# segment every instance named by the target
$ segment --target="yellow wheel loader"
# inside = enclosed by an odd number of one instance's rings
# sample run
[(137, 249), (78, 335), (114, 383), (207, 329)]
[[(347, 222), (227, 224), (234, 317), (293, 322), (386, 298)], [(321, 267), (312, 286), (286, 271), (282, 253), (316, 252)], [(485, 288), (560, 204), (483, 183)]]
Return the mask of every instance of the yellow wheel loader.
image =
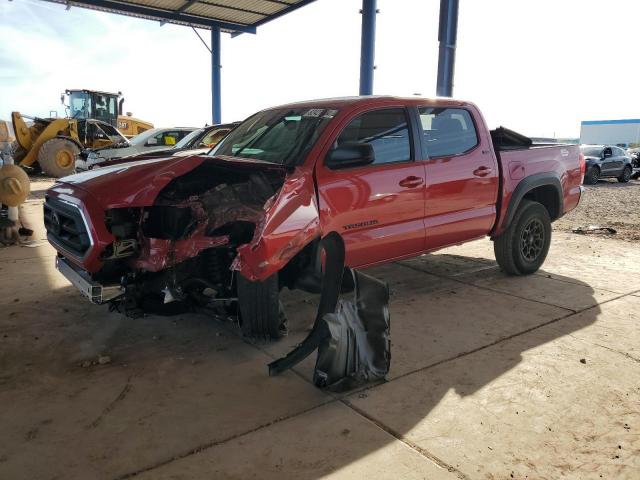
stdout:
[[(57, 178), (73, 173), (75, 169), (75, 159), (83, 148), (97, 148), (128, 142), (117, 128), (122, 127), (128, 136), (132, 136), (154, 127), (153, 124), (131, 117), (129, 113), (123, 117), (122, 110), (124, 100), (121, 93), (113, 93), (81, 89), (68, 89), (61, 96), (61, 100), (68, 113), (68, 118), (47, 118), (29, 117), (18, 112), (12, 112), (12, 120), (16, 141), (13, 155), (16, 163), (23, 167), (38, 167), (45, 173)], [(25, 118), (33, 121), (29, 125), (25, 122)], [(65, 105), (65, 96), (69, 101)]]
[[(77, 156), (83, 148), (97, 148), (114, 144), (128, 142), (111, 124), (92, 119), (80, 120), (65, 118), (41, 118), (24, 116), (17, 112), (12, 112), (12, 121), (16, 139), (13, 155), (15, 162), (23, 167), (33, 167), (37, 164), (44, 173), (57, 178), (71, 174), (75, 171), (75, 162)], [(27, 125), (24, 118), (32, 120), (31, 125)]]

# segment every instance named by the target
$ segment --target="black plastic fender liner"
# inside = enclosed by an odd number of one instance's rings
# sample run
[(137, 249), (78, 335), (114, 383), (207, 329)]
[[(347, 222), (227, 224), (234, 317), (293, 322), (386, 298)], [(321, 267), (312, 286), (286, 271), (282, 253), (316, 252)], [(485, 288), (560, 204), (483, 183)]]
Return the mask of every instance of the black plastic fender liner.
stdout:
[(342, 280), (345, 264), (345, 250), (343, 241), (339, 234), (332, 232), (320, 240), (320, 249), (325, 251), (325, 261), (319, 306), (312, 329), (307, 337), (293, 350), (283, 357), (270, 363), (268, 367), (270, 376), (275, 376), (292, 367), (301, 361), (317, 349), (322, 341), (328, 334), (325, 323), (321, 320), (326, 314), (335, 312), (341, 290)]
[(325, 314), (322, 321), (328, 334), (322, 340), (319, 346), (313, 379), (315, 385), (336, 392), (349, 390), (364, 384), (384, 379), (390, 368), (390, 338), (389, 289), (386, 283), (353, 269), (351, 273), (355, 287), (353, 299), (340, 299), (336, 313)]

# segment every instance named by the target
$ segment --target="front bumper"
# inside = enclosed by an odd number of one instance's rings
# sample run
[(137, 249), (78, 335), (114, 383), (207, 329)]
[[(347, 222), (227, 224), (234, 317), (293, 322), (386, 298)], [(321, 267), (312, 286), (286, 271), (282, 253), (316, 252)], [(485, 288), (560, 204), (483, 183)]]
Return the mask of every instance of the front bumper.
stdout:
[(120, 285), (103, 285), (91, 279), (87, 273), (74, 267), (62, 257), (56, 257), (56, 267), (58, 271), (86, 297), (94, 304), (101, 304), (118, 297), (125, 292)]

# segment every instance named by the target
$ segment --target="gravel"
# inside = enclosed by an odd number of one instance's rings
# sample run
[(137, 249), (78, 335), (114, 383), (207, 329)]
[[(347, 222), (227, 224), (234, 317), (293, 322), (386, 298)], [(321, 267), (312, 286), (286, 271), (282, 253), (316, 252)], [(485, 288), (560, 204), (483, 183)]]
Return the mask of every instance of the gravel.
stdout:
[(582, 226), (597, 225), (604, 227), (611, 227), (617, 230), (617, 234), (606, 234), (602, 233), (594, 234), (602, 238), (614, 238), (629, 241), (640, 240), (640, 181), (633, 180), (625, 184), (614, 179), (600, 181), (597, 185), (586, 186), (579, 206), (552, 225), (555, 232), (570, 232), (575, 228)]

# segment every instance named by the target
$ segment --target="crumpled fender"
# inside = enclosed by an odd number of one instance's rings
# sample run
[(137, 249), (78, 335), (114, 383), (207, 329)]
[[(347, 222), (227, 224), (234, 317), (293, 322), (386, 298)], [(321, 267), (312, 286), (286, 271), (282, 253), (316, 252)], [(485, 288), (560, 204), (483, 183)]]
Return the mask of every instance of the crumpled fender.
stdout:
[(232, 268), (252, 281), (264, 280), (281, 269), (312, 240), (321, 235), (319, 214), (312, 171), (298, 167), (287, 178), (278, 193), (265, 203), (265, 217), (256, 227), (252, 241), (239, 247)]

